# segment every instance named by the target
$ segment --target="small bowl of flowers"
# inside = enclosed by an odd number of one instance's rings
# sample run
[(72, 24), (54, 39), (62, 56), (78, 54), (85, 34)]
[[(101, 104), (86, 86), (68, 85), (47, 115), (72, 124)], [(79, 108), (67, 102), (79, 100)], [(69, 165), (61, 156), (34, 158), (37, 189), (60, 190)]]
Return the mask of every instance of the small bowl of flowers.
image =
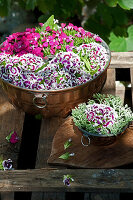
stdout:
[(93, 95), (93, 100), (89, 100), (87, 104), (85, 103), (79, 104), (76, 108), (72, 110), (72, 115), (74, 123), (79, 129), (82, 133), (81, 142), (84, 146), (83, 139), (84, 135), (87, 139), (88, 137), (89, 144), (92, 144), (100, 146), (101, 145), (108, 145), (114, 143), (118, 137), (119, 138), (122, 134), (124, 134), (130, 123), (133, 119), (133, 114), (131, 110), (128, 106), (128, 105), (123, 106), (121, 99), (119, 97), (108, 94), (109, 95), (99, 94), (98, 93)]

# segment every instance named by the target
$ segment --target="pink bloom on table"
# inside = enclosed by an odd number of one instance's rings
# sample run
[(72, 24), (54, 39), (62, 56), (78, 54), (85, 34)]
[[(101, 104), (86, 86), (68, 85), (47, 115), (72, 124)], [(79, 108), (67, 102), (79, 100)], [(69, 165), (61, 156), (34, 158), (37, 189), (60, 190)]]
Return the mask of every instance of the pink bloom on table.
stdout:
[(48, 42), (44, 42), (46, 43), (43, 43), (43, 47), (48, 47)]
[(66, 25), (66, 23), (61, 23), (61, 26), (63, 29)]
[(102, 42), (102, 39), (101, 38), (97, 36), (95, 39), (96, 42)]

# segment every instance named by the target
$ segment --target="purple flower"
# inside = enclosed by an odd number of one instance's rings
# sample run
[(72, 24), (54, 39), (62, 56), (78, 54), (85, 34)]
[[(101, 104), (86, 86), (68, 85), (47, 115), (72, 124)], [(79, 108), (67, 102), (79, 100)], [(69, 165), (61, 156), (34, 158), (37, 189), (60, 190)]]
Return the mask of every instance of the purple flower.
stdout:
[(4, 170), (11, 170), (12, 168), (12, 160), (10, 159), (6, 160), (5, 159), (2, 163)]
[(72, 185), (70, 183), (74, 181), (74, 180), (71, 175), (64, 175), (63, 177), (63, 181), (64, 185), (68, 186)]
[(118, 116), (116, 112), (113, 108), (103, 104), (99, 104), (95, 103), (93, 104), (88, 104), (87, 107), (86, 111), (87, 117), (89, 123), (92, 123), (93, 127), (95, 127), (98, 132), (100, 132), (101, 128), (104, 127), (109, 127), (109, 126), (114, 124)]

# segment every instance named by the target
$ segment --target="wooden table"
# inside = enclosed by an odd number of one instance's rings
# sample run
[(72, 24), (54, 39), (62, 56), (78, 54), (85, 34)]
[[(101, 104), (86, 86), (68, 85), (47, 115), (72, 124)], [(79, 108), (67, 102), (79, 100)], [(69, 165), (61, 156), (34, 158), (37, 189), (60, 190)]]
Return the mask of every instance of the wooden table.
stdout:
[[(13, 161), (15, 170), (9, 171), (0, 171), (0, 184), (1, 200), (25, 199), (38, 200), (56, 200), (54, 199), (63, 200), (78, 197), (78, 199), (91, 200), (100, 200), (104, 199), (111, 200), (118, 200), (123, 198), (124, 193), (133, 193), (133, 164), (121, 167), (121, 169), (69, 169), (64, 167), (50, 166), (47, 163), (51, 150), (51, 146), (53, 138), (57, 130), (65, 119), (55, 117), (50, 119), (43, 119), (41, 120), (17, 110), (7, 101), (0, 88), (0, 155), (5, 159), (11, 158)], [(131, 107), (133, 103), (133, 52), (114, 53), (113, 51), (112, 56), (111, 65), (107, 72), (107, 80), (102, 92), (105, 93), (109, 93), (119, 95), (124, 103), (128, 103)], [(21, 139), (16, 145), (9, 144), (4, 138), (13, 130), (16, 131)], [(128, 75), (125, 79), (130, 86), (118, 85), (116, 79), (116, 75), (118, 68), (121, 73), (127, 72)], [(69, 174), (73, 175), (75, 181), (74, 181), (69, 188), (63, 185), (63, 174)], [(123, 71), (125, 67), (127, 71)], [(32, 191), (32, 195), (28, 192)]]

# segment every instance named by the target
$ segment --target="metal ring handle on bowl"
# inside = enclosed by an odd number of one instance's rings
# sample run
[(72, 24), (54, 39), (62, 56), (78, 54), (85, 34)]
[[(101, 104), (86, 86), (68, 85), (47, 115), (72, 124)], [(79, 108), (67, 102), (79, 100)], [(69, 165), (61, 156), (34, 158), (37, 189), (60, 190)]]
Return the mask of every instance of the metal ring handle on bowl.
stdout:
[[(87, 135), (88, 140), (88, 144), (84, 144), (83, 142), (83, 138), (84, 136), (82, 134), (81, 140), (81, 144), (84, 146), (89, 146), (90, 144), (90, 139)], [(85, 135), (85, 137), (86, 137), (86, 136)]]
[[(48, 94), (37, 94), (35, 95), (34, 93), (33, 102), (33, 103), (36, 107), (41, 109), (46, 107), (47, 106), (47, 102), (46, 97), (47, 99)], [(36, 102), (36, 99), (42, 99), (43, 100), (45, 104), (41, 106), (36, 104), (35, 100)]]

